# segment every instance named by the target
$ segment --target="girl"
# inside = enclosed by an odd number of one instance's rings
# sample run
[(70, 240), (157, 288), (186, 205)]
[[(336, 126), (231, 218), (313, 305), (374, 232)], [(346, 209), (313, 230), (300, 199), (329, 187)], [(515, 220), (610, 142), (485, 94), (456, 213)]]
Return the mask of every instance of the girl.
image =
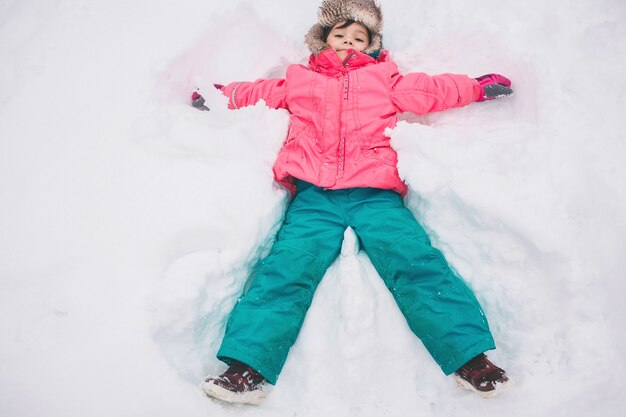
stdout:
[[(217, 357), (230, 366), (221, 376), (206, 378), (202, 388), (209, 396), (231, 402), (257, 404), (265, 397), (264, 383), (275, 384), (291, 347), (296, 339), (318, 284), (340, 250), (345, 229), (351, 227), (415, 333), (447, 376), (454, 373), (461, 385), (484, 396), (494, 396), (511, 385), (504, 371), (491, 363), (482, 352), (496, 348), (485, 316), (472, 292), (448, 265), (441, 252), (431, 246), (429, 238), (403, 203), (407, 188), (398, 175), (396, 153), (384, 131), (396, 125), (399, 113), (410, 112), (421, 114), (458, 107), (511, 94), (510, 81), (495, 73), (475, 79), (462, 75), (446, 74), (432, 77), (422, 73), (402, 75), (382, 46), (382, 12), (374, 0), (328, 0), (322, 2), (319, 12), (320, 21), (309, 30), (305, 40), (312, 54), (308, 65), (289, 65), (284, 79), (264, 79), (218, 86), (229, 99), (229, 108), (235, 109), (254, 104), (263, 98), (269, 107), (287, 109), (290, 114), (290, 125), (286, 140), (273, 167), (275, 179), (289, 189), (293, 196), (271, 252), (253, 273), (250, 286), (233, 309)], [(196, 107), (202, 98), (196, 94), (194, 99)]]

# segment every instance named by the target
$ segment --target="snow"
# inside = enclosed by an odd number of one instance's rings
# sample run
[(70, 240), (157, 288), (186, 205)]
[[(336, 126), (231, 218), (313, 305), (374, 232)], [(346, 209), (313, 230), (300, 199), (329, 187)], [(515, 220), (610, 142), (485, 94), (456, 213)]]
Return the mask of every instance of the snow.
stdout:
[[(203, 376), (225, 369), (215, 356), (228, 312), (245, 284), (247, 270), (268, 250), (287, 201), (286, 193), (272, 182), (271, 165), (285, 135), (287, 115), (260, 105), (234, 112), (225, 108), (226, 99), (211, 87), (212, 83), (281, 76), (289, 63), (307, 61), (302, 38), (315, 19), (318, 0), (147, 1), (1, 0), (0, 17), (0, 416), (33, 416), (301, 416), (615, 416), (620, 415), (620, 377), (625, 371), (626, 315), (623, 301), (626, 233), (626, 124), (622, 104), (626, 55), (626, 3), (620, 0), (538, 1), (382, 0), (386, 21), (384, 42), (403, 71), (483, 73), (499, 72), (513, 79), (514, 97), (423, 117), (407, 115), (390, 135), (399, 155), (399, 171), (412, 190), (406, 202), (450, 261), (474, 289), (489, 318), (498, 348), (489, 355), (515, 378), (516, 388), (499, 399), (485, 400), (459, 389), (452, 378), (444, 377), (407, 326), (386, 288), (348, 229), (342, 253), (325, 276), (283, 373), (266, 402), (259, 407), (227, 406), (206, 398), (198, 388)], [(200, 113), (188, 105), (189, 94), (198, 86), (212, 111)]]

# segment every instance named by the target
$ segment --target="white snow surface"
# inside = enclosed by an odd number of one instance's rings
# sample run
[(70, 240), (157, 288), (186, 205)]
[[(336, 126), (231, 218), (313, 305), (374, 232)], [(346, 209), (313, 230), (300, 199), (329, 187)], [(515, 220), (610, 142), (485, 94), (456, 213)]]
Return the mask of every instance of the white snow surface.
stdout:
[[(4, 417), (319, 416), (617, 416), (621, 414), (626, 337), (624, 285), (626, 233), (626, 121), (624, 110), (626, 47), (626, 3), (622, 0), (544, 1), (384, 0), (385, 45), (404, 72), (502, 73), (513, 79), (514, 97), (422, 117), (407, 114), (390, 134), (399, 155), (399, 171), (411, 188), (407, 204), (476, 293), (489, 318), (498, 348), (489, 355), (517, 381), (513, 392), (489, 401), (459, 389), (451, 377), (445, 377), (410, 330), (365, 254), (359, 253), (353, 233), (348, 229), (342, 253), (325, 276), (277, 385), (262, 406), (228, 406), (206, 398), (198, 387), (203, 377), (226, 369), (215, 357), (228, 313), (243, 288), (251, 265), (269, 249), (287, 203), (287, 193), (273, 183), (271, 167), (286, 132), (288, 115), (263, 104), (233, 112), (211, 83), (282, 76), (289, 63), (305, 63), (308, 55), (302, 36), (315, 21), (319, 0), (188, 0), (183, 2), (160, 0), (0, 0), (0, 415)], [(189, 106), (189, 95), (198, 86), (212, 111), (199, 112)]]

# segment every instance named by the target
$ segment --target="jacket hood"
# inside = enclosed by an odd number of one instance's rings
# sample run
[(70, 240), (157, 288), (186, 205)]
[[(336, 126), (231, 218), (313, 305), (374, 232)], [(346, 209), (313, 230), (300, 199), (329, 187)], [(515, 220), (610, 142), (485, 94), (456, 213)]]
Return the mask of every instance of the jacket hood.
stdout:
[(340, 21), (351, 20), (357, 21), (367, 27), (372, 32), (372, 39), (370, 39), (370, 45), (363, 52), (367, 54), (383, 48), (382, 35), (383, 16), (379, 5), (373, 0), (324, 0), (321, 5), (318, 12), (319, 22), (312, 26), (305, 37), (305, 42), (312, 54), (317, 55), (329, 47), (323, 38), (324, 29), (332, 27)]

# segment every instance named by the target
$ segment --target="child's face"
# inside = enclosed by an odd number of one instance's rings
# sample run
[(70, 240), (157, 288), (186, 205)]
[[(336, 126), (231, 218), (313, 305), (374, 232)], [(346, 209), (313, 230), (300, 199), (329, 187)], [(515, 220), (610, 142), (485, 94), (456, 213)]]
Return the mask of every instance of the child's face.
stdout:
[(356, 22), (345, 28), (339, 28), (347, 21), (343, 21), (336, 24), (328, 35), (326, 42), (330, 47), (336, 51), (340, 59), (343, 60), (346, 58), (348, 49), (353, 49), (357, 51), (362, 51), (369, 46), (369, 40), (366, 27), (361, 24)]

